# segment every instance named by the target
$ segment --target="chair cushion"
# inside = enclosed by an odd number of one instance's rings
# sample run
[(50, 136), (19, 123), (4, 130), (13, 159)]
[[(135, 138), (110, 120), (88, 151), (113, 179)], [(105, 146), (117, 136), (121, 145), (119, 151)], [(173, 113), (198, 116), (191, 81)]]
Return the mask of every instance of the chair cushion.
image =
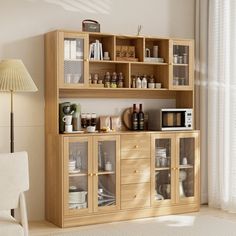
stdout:
[(9, 213), (9, 211), (0, 211), (0, 236), (24, 236), (24, 232), (23, 228)]

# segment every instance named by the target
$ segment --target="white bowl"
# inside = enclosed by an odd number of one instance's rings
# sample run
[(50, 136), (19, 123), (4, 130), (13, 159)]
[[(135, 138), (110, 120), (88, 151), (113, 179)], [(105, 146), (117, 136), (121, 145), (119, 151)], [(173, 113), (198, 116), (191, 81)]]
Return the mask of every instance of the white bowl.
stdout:
[(88, 126), (87, 128), (87, 132), (95, 132), (96, 128), (96, 126)]

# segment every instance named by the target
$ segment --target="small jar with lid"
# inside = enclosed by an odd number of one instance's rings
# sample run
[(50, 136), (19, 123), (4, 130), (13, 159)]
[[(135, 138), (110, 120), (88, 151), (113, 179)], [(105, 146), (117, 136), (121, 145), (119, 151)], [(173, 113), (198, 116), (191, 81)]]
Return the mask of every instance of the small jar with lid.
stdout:
[(116, 72), (113, 72), (111, 79), (110, 86), (112, 88), (116, 88), (117, 86), (117, 76)]
[(123, 76), (122, 72), (120, 72), (118, 77), (117, 86), (119, 88), (123, 88)]
[(86, 128), (87, 127), (86, 114), (85, 113), (81, 113), (81, 126), (82, 128)]
[(183, 56), (178, 56), (178, 64), (183, 64)]
[(110, 88), (110, 83), (111, 77), (109, 72), (106, 72), (105, 76), (104, 77), (104, 87), (109, 88)]
[(151, 75), (149, 78), (148, 82), (151, 83), (155, 83), (155, 79), (154, 75)]
[(183, 62), (184, 64), (188, 64), (188, 60), (187, 53), (183, 53)]
[(133, 76), (132, 79), (132, 83), (131, 87), (134, 88), (136, 88), (136, 76)]
[(92, 113), (91, 116), (91, 126), (96, 126), (97, 117), (96, 113)]
[(93, 84), (97, 84), (98, 82), (99, 77), (97, 73), (95, 74), (94, 75), (92, 82)]
[(176, 64), (178, 63), (178, 56), (179, 55), (175, 54), (173, 56), (173, 63)]

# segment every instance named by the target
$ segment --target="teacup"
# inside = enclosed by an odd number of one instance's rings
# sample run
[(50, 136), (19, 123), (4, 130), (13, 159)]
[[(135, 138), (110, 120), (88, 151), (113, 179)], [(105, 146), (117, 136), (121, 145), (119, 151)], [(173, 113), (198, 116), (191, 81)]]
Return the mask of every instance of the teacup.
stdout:
[(65, 122), (66, 125), (71, 125), (72, 121), (72, 115), (66, 115), (62, 118), (63, 122)]

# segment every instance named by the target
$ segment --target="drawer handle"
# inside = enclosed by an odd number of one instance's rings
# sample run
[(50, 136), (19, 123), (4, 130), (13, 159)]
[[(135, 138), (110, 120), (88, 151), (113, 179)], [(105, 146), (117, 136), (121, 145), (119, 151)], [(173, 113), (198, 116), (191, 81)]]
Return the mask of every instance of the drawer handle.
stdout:
[(137, 198), (137, 195), (134, 195), (134, 198)]
[(139, 173), (139, 171), (138, 170), (134, 170), (134, 173)]
[(137, 145), (134, 146), (135, 148), (136, 149), (140, 147)]

